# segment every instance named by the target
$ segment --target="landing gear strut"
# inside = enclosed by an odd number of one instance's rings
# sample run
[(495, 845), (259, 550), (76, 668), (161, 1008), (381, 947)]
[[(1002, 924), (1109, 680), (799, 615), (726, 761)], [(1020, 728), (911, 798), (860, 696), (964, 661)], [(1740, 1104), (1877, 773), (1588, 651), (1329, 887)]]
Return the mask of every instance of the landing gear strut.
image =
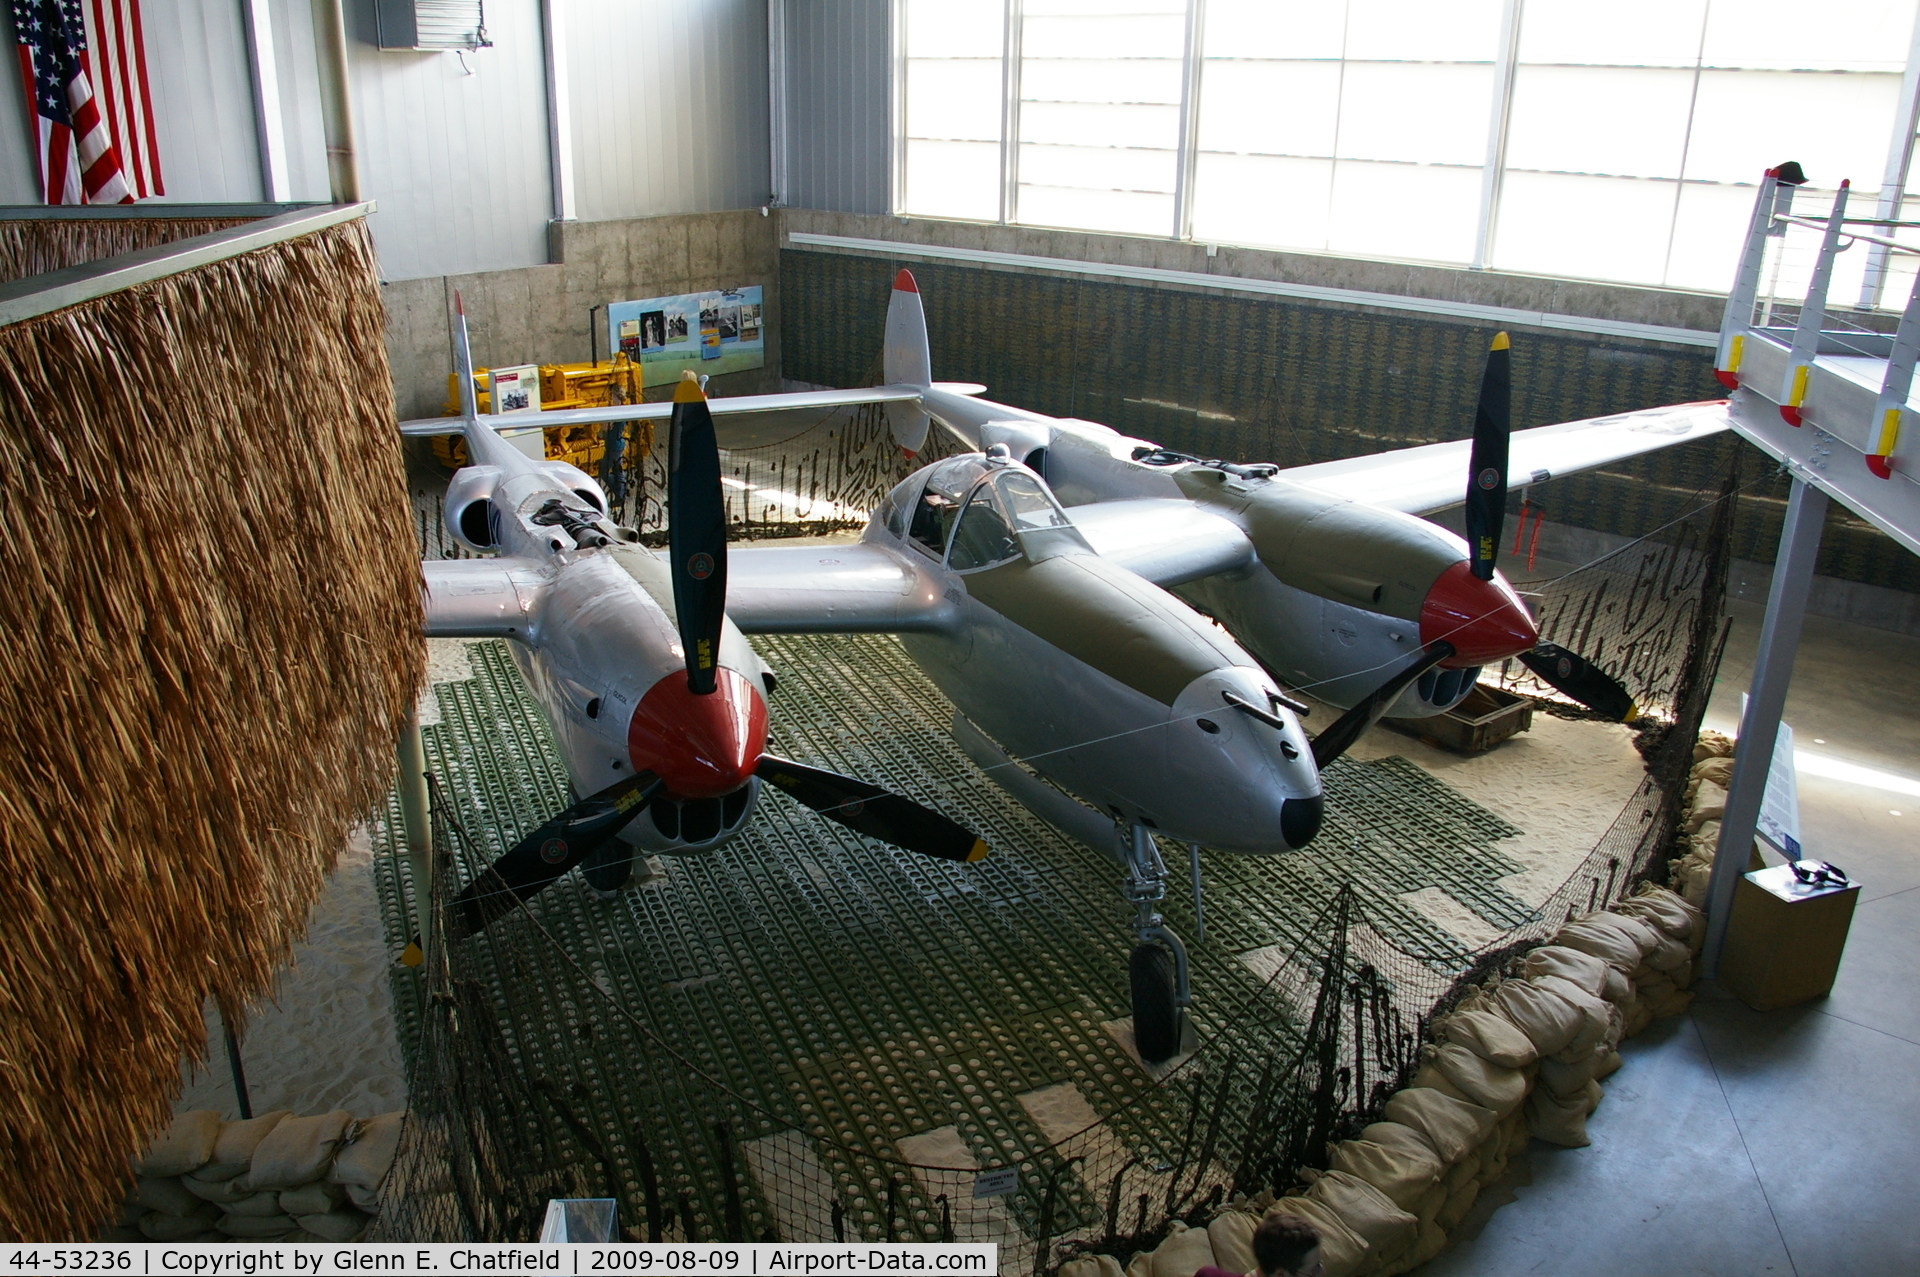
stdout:
[(1135, 907), (1134, 929), (1138, 940), (1130, 961), (1131, 998), (1136, 1046), (1144, 1063), (1159, 1064), (1177, 1055), (1182, 1041), (1191, 992), (1187, 952), (1179, 937), (1167, 926), (1158, 906), (1165, 896), (1169, 872), (1147, 827), (1131, 823), (1121, 831), (1119, 857), (1125, 871), (1121, 894)]

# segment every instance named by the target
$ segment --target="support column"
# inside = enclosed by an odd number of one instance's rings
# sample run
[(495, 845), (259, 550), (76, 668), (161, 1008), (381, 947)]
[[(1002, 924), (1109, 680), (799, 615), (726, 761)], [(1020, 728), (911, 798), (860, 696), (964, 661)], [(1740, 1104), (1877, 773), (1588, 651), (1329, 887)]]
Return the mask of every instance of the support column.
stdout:
[(419, 943), (424, 947), (430, 934), (432, 838), (423, 739), (417, 713), (410, 718), (398, 741), (398, 791)]
[(1813, 569), (1828, 507), (1827, 494), (1794, 476), (1745, 712), (1740, 726), (1734, 765), (1708, 892), (1708, 929), (1701, 974), (1713, 977), (1724, 942), (1734, 890), (1749, 861), (1805, 613)]

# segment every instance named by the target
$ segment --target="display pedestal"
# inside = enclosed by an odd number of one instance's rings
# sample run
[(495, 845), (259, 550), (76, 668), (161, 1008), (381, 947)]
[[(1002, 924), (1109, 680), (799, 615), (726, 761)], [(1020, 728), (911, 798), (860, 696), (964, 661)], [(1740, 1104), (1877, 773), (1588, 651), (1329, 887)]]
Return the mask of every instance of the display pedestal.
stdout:
[(1834, 983), (1859, 892), (1859, 884), (1811, 887), (1797, 881), (1790, 867), (1783, 865), (1744, 874), (1736, 888), (1718, 975), (1720, 982), (1749, 1006), (1764, 1011), (1827, 996)]

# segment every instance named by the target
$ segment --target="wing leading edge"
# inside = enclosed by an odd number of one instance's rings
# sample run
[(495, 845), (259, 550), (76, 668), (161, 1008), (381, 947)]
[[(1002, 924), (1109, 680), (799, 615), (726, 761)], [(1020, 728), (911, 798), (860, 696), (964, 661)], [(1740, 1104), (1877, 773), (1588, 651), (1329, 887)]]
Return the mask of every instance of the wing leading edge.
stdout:
[[(1731, 427), (1725, 400), (1643, 410), (1517, 431), (1510, 436), (1509, 487), (1525, 487), (1669, 446), (1715, 435)], [(1463, 503), (1471, 440), (1458, 440), (1281, 470), (1278, 478), (1352, 499), (1420, 516)]]

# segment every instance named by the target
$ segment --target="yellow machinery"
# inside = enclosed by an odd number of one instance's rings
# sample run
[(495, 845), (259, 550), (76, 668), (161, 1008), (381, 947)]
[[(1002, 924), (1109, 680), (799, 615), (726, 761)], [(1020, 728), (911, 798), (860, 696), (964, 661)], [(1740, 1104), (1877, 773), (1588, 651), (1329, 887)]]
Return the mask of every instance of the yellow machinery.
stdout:
[[(539, 365), (541, 407), (542, 411), (606, 406), (642, 402), (642, 368), (621, 352), (611, 362)], [(545, 458), (565, 461), (597, 476), (605, 450), (605, 427), (599, 423), (548, 428), (545, 432)], [(459, 435), (433, 436), (435, 457), (444, 465), (454, 469), (467, 463), (465, 442)], [(628, 444), (634, 461), (650, 452), (653, 433), (651, 422), (628, 423)], [(491, 377), (488, 368), (475, 371), (478, 410), (483, 415), (491, 413)], [(457, 375), (449, 373), (445, 416), (459, 414)]]

